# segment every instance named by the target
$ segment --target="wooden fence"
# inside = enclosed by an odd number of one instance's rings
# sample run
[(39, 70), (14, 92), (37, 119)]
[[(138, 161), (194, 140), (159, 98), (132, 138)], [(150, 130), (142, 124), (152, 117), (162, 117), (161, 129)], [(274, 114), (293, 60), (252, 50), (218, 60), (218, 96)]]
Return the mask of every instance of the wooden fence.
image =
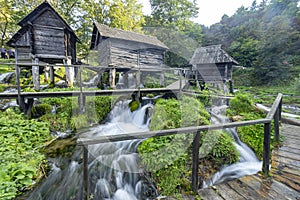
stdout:
[(278, 95), (272, 106), (270, 111), (265, 118), (254, 120), (227, 123), (215, 125), (210, 125), (191, 127), (187, 127), (174, 129), (154, 131), (144, 132), (130, 133), (130, 135), (126, 134), (113, 135), (109, 136), (104, 136), (93, 138), (82, 138), (78, 139), (77, 143), (82, 146), (83, 150), (83, 182), (84, 200), (88, 200), (89, 196), (88, 173), (88, 146), (90, 145), (102, 143), (123, 141), (127, 140), (140, 139), (162, 136), (180, 134), (189, 134), (194, 133), (195, 136), (193, 141), (192, 166), (191, 189), (192, 187), (193, 192), (197, 193), (199, 182), (198, 184), (199, 158), (200, 136), (201, 132), (211, 130), (217, 130), (229, 128), (254, 125), (259, 124), (264, 124), (264, 138), (263, 163), (262, 170), (265, 177), (269, 175), (270, 162), (271, 156), (270, 146), (271, 130), (271, 124), (274, 119), (274, 126), (275, 142), (279, 142), (279, 121), (281, 120), (282, 100), (282, 94), (278, 94)]

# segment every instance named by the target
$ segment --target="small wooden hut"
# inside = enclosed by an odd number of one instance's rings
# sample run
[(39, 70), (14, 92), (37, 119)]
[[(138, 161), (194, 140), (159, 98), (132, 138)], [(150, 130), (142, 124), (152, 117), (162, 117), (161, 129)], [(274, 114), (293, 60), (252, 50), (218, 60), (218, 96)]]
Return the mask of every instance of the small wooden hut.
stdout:
[[(18, 31), (7, 43), (7, 45), (15, 48), (16, 62), (19, 66), (23, 63), (33, 62), (31, 63), (37, 64), (40, 62), (51, 64), (61, 63), (66, 64), (74, 64), (76, 61), (76, 44), (79, 40), (71, 28), (66, 22), (54, 9), (46, 0), (36, 8), (18, 23), (21, 27)], [(39, 78), (40, 66), (33, 66), (32, 71), (33, 79), (36, 91), (39, 89)], [(69, 84), (73, 84), (74, 69), (66, 66), (66, 77)], [(51, 80), (54, 84), (54, 77), (53, 66), (49, 70), (53, 73), (50, 73)]]
[(229, 82), (231, 86), (231, 91), (233, 90), (232, 73), (233, 65), (238, 65), (238, 62), (234, 59), (227, 53), (223, 50), (221, 45), (213, 45), (211, 46), (201, 47), (196, 49), (192, 58), (191, 59), (190, 63), (192, 66), (192, 73), (195, 77), (198, 82), (207, 82), (205, 83), (214, 82), (212, 83), (219, 82)]
[(94, 25), (91, 43), (91, 50), (98, 50), (98, 63), (102, 66), (111, 67), (110, 74), (111, 75), (110, 82), (111, 87), (115, 87), (115, 77), (116, 69), (113, 67), (118, 67), (118, 70), (121, 71), (120, 67), (126, 70), (136, 68), (145, 68), (162, 67), (164, 60), (164, 53), (168, 47), (155, 37), (151, 36), (123, 30), (112, 28), (102, 24), (94, 23)]

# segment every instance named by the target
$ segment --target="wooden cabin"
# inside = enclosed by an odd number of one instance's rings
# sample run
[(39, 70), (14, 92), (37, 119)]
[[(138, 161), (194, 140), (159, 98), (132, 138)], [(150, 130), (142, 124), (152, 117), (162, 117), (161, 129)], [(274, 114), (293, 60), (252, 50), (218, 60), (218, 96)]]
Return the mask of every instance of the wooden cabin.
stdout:
[(111, 87), (115, 86), (114, 78), (116, 71), (113, 67), (119, 67), (118, 70), (121, 71), (120, 67), (126, 70), (136, 68), (145, 68), (162, 67), (164, 60), (164, 53), (168, 47), (155, 37), (151, 36), (123, 30), (112, 28), (102, 24), (94, 23), (94, 25), (90, 49), (98, 51), (98, 62), (100, 66), (112, 67), (111, 74), (112, 78), (110, 83)]
[[(18, 31), (7, 43), (8, 46), (15, 48), (16, 64), (23, 65), (20, 63), (33, 63), (37, 64), (41, 62), (52, 64), (60, 63), (65, 64), (74, 64), (76, 61), (76, 44), (79, 40), (72, 29), (66, 22), (54, 9), (46, 0), (36, 8), (18, 23), (21, 27)], [(38, 79), (40, 70), (38, 66), (33, 66), (32, 71), (36, 91), (39, 89)], [(74, 69), (70, 68), (66, 68), (67, 81), (72, 82), (72, 76), (74, 76)], [(53, 77), (51, 81), (55, 81)]]
[(196, 49), (192, 58), (191, 59), (190, 63), (192, 66), (192, 70), (191, 68), (192, 73), (195, 77), (195, 79), (199, 82), (213, 83), (218, 82), (230, 82), (232, 88), (232, 74), (233, 66), (239, 63), (234, 59), (227, 53), (223, 50), (221, 45), (210, 45), (212, 46), (201, 47)]

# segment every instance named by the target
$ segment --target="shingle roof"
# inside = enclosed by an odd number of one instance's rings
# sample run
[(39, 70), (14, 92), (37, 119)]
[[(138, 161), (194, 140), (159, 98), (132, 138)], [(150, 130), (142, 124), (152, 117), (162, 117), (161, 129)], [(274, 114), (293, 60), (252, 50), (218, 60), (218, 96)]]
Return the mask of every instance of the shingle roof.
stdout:
[(148, 44), (164, 49), (168, 49), (168, 47), (155, 37), (147, 35), (137, 33), (129, 31), (122, 30), (114, 28), (111, 28), (106, 25), (105, 25), (98, 23), (94, 23), (94, 24), (97, 28), (101, 36), (112, 38), (120, 39), (125, 40), (138, 42)]
[(238, 65), (238, 62), (234, 59), (221, 48), (221, 45), (210, 45), (212, 46), (201, 47), (196, 49), (192, 58), (190, 62), (190, 64), (194, 65), (199, 64), (207, 64), (226, 63), (232, 63), (236, 65)]

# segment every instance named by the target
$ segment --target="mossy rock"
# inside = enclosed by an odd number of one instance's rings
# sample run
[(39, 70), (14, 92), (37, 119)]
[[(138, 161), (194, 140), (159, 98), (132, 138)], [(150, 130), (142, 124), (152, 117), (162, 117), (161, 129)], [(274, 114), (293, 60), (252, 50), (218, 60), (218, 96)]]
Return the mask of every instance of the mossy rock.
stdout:
[(140, 105), (141, 104), (137, 101), (132, 101), (129, 103), (130, 111), (132, 112), (138, 109)]
[(48, 104), (40, 104), (38, 105), (37, 105), (32, 108), (32, 113), (31, 111), (32, 117), (36, 118), (34, 117), (39, 117), (52, 112), (52, 106)]

